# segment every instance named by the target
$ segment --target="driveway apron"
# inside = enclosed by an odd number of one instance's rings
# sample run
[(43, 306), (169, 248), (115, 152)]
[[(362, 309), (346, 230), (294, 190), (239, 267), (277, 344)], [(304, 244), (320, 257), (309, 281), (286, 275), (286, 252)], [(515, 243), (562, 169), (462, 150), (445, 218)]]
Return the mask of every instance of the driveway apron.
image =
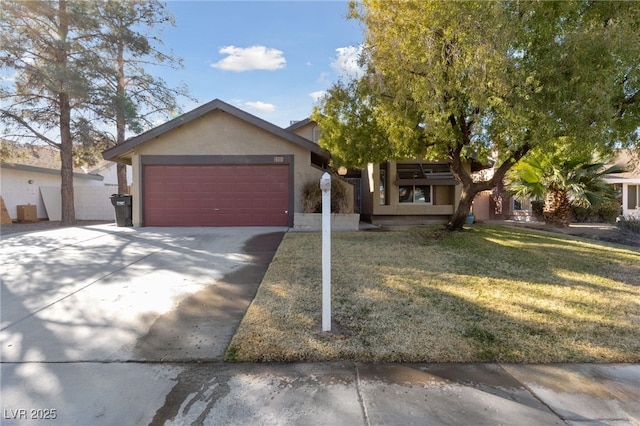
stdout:
[(156, 361), (221, 360), (230, 339), (251, 301), (286, 228), (117, 228), (111, 224), (84, 228), (69, 228), (37, 233), (6, 236), (1, 243), (2, 281), (2, 309), (0, 328), (1, 362)]

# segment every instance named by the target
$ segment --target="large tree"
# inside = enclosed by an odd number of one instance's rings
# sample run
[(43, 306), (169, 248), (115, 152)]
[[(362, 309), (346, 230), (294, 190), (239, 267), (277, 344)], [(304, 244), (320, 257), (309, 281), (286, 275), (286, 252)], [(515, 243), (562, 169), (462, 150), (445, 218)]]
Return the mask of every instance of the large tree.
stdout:
[[(173, 18), (162, 3), (155, 1), (95, 1), (59, 0), (55, 1), (8, 1), (1, 3), (3, 20), (0, 25), (0, 67), (3, 77), (0, 81), (0, 118), (5, 127), (3, 137), (14, 140), (46, 143), (60, 149), (61, 170), (62, 224), (75, 224), (73, 185), (73, 164), (92, 164), (100, 158), (99, 154), (111, 143), (123, 143), (127, 129), (135, 134), (152, 125), (151, 121), (178, 111), (175, 98), (186, 94), (186, 87), (171, 88), (161, 79), (147, 73), (148, 66), (165, 65), (177, 68), (181, 63), (173, 54), (160, 51), (161, 40), (157, 35), (163, 24), (173, 24)], [(127, 192), (125, 166), (118, 165), (119, 192)]]
[[(101, 38), (98, 48), (107, 62), (102, 77), (106, 81), (97, 97), (102, 100), (103, 108), (101, 114), (115, 130), (114, 144), (123, 144), (127, 132), (138, 133), (152, 125), (152, 120), (168, 117), (178, 112), (177, 98), (188, 95), (185, 86), (174, 88), (168, 86), (164, 80), (147, 72), (148, 67), (161, 65), (176, 69), (181, 67), (181, 60), (170, 51), (163, 52), (160, 33), (164, 25), (176, 25), (173, 16), (167, 11), (164, 3), (148, 0), (133, 0), (127, 1), (109, 0), (97, 3), (99, 20), (101, 25)], [(128, 193), (126, 168), (124, 164), (118, 163), (118, 193)]]
[[(607, 150), (617, 145), (638, 144), (640, 89), (640, 42), (638, 35), (640, 12), (638, 3), (578, 1), (570, 2), (461, 2), (366, 0), (351, 4), (351, 15), (365, 25), (364, 76), (358, 80), (336, 83), (312, 115), (323, 130), (320, 143), (332, 152), (334, 165), (361, 166), (365, 163), (401, 158), (449, 159), (453, 173), (462, 185), (461, 200), (447, 227), (451, 230), (461, 230), (476, 193), (493, 187), (504, 178), (506, 172), (532, 149), (543, 151), (559, 142), (572, 147), (573, 152), (589, 152), (595, 149)], [(474, 178), (468, 165), (470, 161), (490, 158), (494, 160), (494, 173), (487, 179)]]
[(95, 51), (87, 47), (87, 40), (91, 40), (96, 28), (96, 22), (88, 11), (91, 6), (89, 2), (60, 0), (56, 2), (34, 1), (23, 2), (15, 1), (2, 2), (2, 23), (0, 27), (0, 68), (12, 85), (0, 87), (0, 118), (5, 127), (5, 138), (35, 140), (49, 144), (59, 149), (61, 158), (61, 174), (62, 224), (75, 224), (74, 198), (73, 189), (74, 143), (81, 145), (92, 139), (93, 130), (90, 117), (86, 115), (93, 84), (86, 70), (94, 68), (99, 61)]

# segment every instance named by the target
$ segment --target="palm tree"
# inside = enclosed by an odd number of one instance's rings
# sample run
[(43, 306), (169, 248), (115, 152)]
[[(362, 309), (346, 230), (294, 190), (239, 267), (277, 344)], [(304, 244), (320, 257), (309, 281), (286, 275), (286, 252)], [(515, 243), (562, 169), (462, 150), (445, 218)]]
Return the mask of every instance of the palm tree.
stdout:
[(572, 214), (571, 206), (594, 207), (604, 202), (615, 200), (616, 194), (615, 188), (604, 181), (604, 177), (611, 174), (625, 172), (624, 168), (617, 166), (608, 166), (610, 160), (603, 160), (596, 156), (565, 158), (557, 156), (536, 155), (522, 161), (513, 167), (507, 179), (507, 184), (510, 192), (517, 198), (532, 198), (544, 201), (543, 214), (546, 223), (562, 227), (569, 225)]

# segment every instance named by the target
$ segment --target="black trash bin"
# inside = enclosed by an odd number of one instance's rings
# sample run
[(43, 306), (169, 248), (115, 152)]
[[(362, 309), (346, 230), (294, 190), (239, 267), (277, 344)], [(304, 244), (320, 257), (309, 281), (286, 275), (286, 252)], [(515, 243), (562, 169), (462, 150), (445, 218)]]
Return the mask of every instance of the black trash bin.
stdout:
[(112, 205), (115, 207), (116, 219), (116, 223), (118, 227), (133, 226), (132, 221), (132, 196), (124, 194), (114, 194), (110, 197)]

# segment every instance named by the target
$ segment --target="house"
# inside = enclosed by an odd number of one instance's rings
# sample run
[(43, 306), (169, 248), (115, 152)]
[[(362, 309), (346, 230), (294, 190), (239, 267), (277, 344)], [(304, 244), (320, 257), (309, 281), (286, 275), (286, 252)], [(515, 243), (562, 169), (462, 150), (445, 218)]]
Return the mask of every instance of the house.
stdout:
[[(342, 174), (347, 182), (353, 183), (356, 188), (354, 195), (354, 204), (363, 219), (374, 224), (441, 224), (447, 222), (456, 209), (460, 199), (461, 187), (453, 175), (446, 161), (434, 162), (412, 159), (400, 161), (390, 161), (380, 164), (369, 164), (365, 170), (344, 170)], [(307, 119), (290, 125), (287, 129), (317, 143), (321, 131), (314, 121)]]
[(328, 166), (329, 154), (310, 139), (270, 123), (224, 102), (216, 99), (102, 153), (106, 160), (125, 162), (132, 165), (132, 213), (134, 226), (294, 226), (295, 213), (303, 212), (302, 186), (309, 181), (318, 181)]
[[(191, 111), (104, 152), (104, 159), (132, 164), (133, 170), (133, 226), (246, 226), (259, 225), (296, 226), (295, 222), (303, 210), (302, 186), (309, 181), (318, 181), (329, 165), (330, 153), (318, 146), (320, 131), (316, 123), (307, 118), (283, 129), (217, 99)], [(444, 224), (456, 210), (462, 189), (451, 172), (447, 162), (430, 162), (416, 159), (368, 165), (365, 170), (345, 170), (339, 173), (349, 185), (354, 210), (363, 218), (375, 224)]]
[(626, 172), (617, 174), (613, 174), (604, 178), (605, 181), (615, 186), (621, 192), (621, 212), (623, 216), (629, 218), (631, 217), (640, 218), (640, 158), (634, 156), (630, 150), (620, 150), (613, 164), (626, 168)]
[[(518, 199), (510, 195), (503, 184), (491, 191), (485, 191), (477, 195), (473, 204), (473, 211), (477, 220), (502, 219), (510, 219), (518, 221), (533, 221), (537, 220), (533, 211), (533, 199)], [(603, 178), (605, 182), (615, 186), (619, 192), (620, 214), (626, 217), (640, 217), (640, 159), (636, 158), (630, 150), (620, 150), (615, 158), (609, 166), (615, 165), (626, 169), (626, 172), (608, 175)]]
[[(38, 145), (27, 145), (14, 148), (22, 153), (14, 158), (4, 158), (0, 164), (0, 193), (12, 220), (18, 220), (18, 205), (31, 205), (36, 206), (36, 217), (41, 220), (60, 220), (61, 214), (61, 199), (60, 190), (61, 184), (59, 151), (53, 147)], [(116, 183), (109, 180), (109, 176), (115, 176), (115, 163), (105, 163), (90, 171), (79, 167), (74, 168), (74, 198), (76, 214), (76, 218), (80, 220), (111, 220), (115, 215), (108, 196), (117, 191), (113, 187)], [(4, 144), (12, 142), (3, 141)]]

